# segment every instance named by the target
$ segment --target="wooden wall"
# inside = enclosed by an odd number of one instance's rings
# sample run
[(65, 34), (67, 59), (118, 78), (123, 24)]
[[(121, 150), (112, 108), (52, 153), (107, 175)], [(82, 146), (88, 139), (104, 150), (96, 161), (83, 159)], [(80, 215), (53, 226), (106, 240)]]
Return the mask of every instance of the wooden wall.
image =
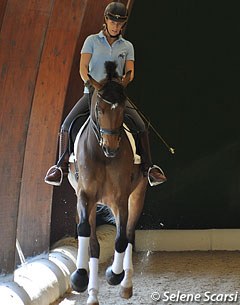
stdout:
[[(43, 46), (50, 16), (52, 11), (53, 1), (43, 1), (36, 3), (32, 1), (23, 1), (13, 0), (6, 3), (1, 30), (1, 55), (0, 59), (1, 67), (1, 84), (0, 99), (1, 103), (0, 128), (1, 157), (0, 160), (1, 180), (0, 187), (1, 201), (0, 220), (0, 250), (1, 272), (12, 271), (14, 264), (16, 231), (18, 214), (22, 214), (19, 209), (20, 195), (22, 186), (26, 145), (35, 89), (37, 81), (39, 68)], [(27, 194), (34, 193), (31, 188), (33, 183), (38, 183), (40, 173), (31, 177), (32, 182), (27, 191)], [(32, 168), (37, 166), (39, 162), (33, 154), (31, 164)], [(32, 216), (35, 212), (36, 202), (32, 201), (31, 209)], [(38, 139), (38, 146), (44, 143), (44, 135)], [(51, 190), (46, 190), (50, 199), (51, 195)], [(29, 227), (29, 232), (34, 229)], [(29, 220), (30, 219), (26, 219), (26, 224)], [(37, 221), (35, 224), (37, 229)]]
[[(77, 0), (44, 0), (40, 1), (24, 0), (0, 0), (0, 9), (1, 42), (0, 63), (1, 70), (0, 85), (0, 150), (1, 154), (0, 163), (1, 180), (0, 187), (0, 274), (12, 273), (15, 267), (15, 240), (18, 239), (24, 255), (28, 257), (47, 251), (49, 246), (52, 206), (53, 187), (45, 184), (43, 180), (47, 170), (56, 160), (59, 127), (64, 117), (82, 93), (82, 83), (78, 74), (79, 54), (83, 41), (88, 34), (99, 31), (102, 23), (102, 13), (105, 7), (111, 1)], [(59, 188), (63, 193), (66, 189)]]

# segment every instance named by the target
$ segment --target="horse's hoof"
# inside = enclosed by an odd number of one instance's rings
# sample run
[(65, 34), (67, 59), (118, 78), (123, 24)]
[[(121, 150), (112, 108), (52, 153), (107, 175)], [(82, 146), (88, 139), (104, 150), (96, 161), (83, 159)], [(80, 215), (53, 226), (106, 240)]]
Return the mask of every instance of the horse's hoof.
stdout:
[(98, 299), (97, 301), (95, 298), (93, 298), (90, 296), (87, 301), (87, 305), (99, 305)]
[(79, 292), (83, 292), (87, 289), (89, 280), (87, 272), (85, 269), (77, 269), (77, 270), (73, 272), (70, 278), (71, 283), (71, 287), (74, 291)]
[(133, 287), (123, 287), (121, 284), (120, 292), (120, 294), (119, 292), (121, 298), (128, 299), (132, 297), (133, 293)]
[(99, 302), (95, 300), (88, 300), (87, 303), (87, 305), (99, 305)]
[(120, 274), (116, 274), (112, 271), (111, 266), (109, 266), (106, 271), (106, 279), (108, 283), (108, 284), (112, 285), (116, 285), (120, 284), (124, 277), (124, 272), (123, 270)]
[(88, 300), (87, 301), (87, 305), (99, 305), (98, 299), (97, 297), (98, 291), (95, 289), (90, 289), (89, 294)]

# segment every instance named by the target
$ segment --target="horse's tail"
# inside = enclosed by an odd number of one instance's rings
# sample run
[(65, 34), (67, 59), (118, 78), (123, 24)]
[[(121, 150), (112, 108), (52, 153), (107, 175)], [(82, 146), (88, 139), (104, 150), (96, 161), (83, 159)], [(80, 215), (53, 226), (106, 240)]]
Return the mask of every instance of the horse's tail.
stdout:
[(114, 78), (118, 78), (119, 76), (116, 70), (117, 66), (117, 63), (114, 61), (106, 61), (105, 64), (105, 68), (107, 76), (108, 81), (109, 80), (112, 80)]

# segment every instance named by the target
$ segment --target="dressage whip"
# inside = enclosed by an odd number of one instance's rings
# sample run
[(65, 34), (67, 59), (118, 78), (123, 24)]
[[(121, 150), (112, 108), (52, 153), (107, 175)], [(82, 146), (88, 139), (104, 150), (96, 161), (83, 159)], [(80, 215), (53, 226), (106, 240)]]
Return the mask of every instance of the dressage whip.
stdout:
[(129, 98), (127, 97), (128, 100), (132, 106), (140, 115), (148, 125), (148, 126), (152, 128), (152, 129), (158, 137), (164, 144), (167, 147), (171, 154), (174, 154), (175, 153), (175, 149), (171, 147), (170, 146), (163, 138), (151, 123), (146, 117)]

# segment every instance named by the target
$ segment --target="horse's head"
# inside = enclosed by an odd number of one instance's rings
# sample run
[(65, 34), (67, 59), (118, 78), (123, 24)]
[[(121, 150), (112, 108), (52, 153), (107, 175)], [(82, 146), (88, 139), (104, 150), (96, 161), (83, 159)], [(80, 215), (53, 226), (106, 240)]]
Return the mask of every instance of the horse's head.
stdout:
[(92, 99), (91, 104), (91, 117), (93, 120), (98, 133), (99, 143), (101, 146), (106, 157), (115, 157), (120, 145), (121, 135), (123, 129), (124, 111), (126, 103), (127, 97), (124, 92), (124, 89), (130, 81), (130, 76), (131, 72), (130, 70), (122, 80), (119, 76), (116, 71), (116, 62), (106, 62), (105, 65), (107, 75), (105, 79), (99, 82), (95, 81), (89, 74), (89, 81), (95, 89)]

